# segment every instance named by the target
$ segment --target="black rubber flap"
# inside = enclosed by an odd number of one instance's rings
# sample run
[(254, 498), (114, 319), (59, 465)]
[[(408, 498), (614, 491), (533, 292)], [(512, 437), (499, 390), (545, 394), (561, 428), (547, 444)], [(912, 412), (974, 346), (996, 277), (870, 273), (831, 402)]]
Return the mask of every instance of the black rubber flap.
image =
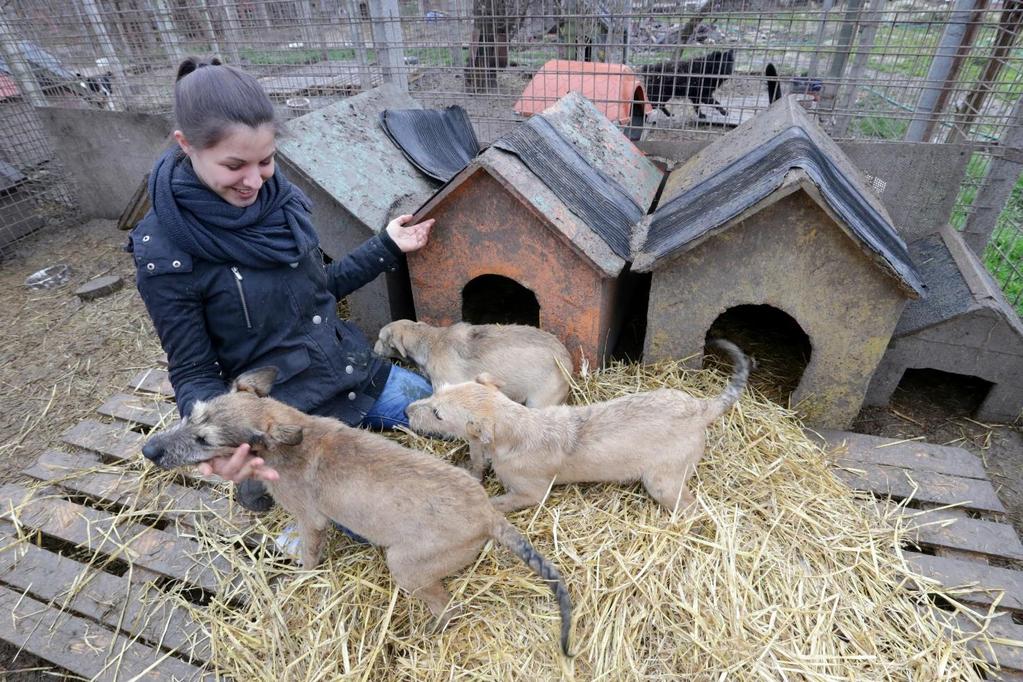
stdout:
[(569, 209), (606, 242), (615, 254), (625, 260), (630, 260), (630, 241), (632, 229), (646, 214), (621, 187), (618, 183), (594, 167), (542, 116), (533, 116), (513, 131), (493, 143), (494, 147), (515, 154)]
[(384, 110), (380, 116), (381, 125), (387, 135), (417, 169), (427, 176), (442, 182), (447, 182), (466, 166), (479, 152), (479, 143), (467, 113), (460, 106), (451, 106), (442, 110), (419, 109), (405, 110)]
[(924, 299), (908, 301), (893, 335), (899, 336), (911, 333), (951, 318), (969, 310), (973, 302), (973, 296), (959, 268), (940, 235), (934, 234), (916, 241), (909, 245), (910, 252), (921, 273), (927, 295)]
[(884, 216), (878, 212), (829, 157), (823, 153), (801, 127), (793, 126), (706, 180), (670, 200), (654, 211), (642, 251), (652, 255), (656, 261), (684, 251), (690, 243), (727, 222), (765, 198), (781, 186), (788, 171), (796, 167), (805, 171), (817, 186), (830, 206), (846, 223), (858, 239), (871, 251), (878, 255), (893, 273), (909, 288), (922, 296), (925, 290), (922, 280), (911, 259), (905, 243)]

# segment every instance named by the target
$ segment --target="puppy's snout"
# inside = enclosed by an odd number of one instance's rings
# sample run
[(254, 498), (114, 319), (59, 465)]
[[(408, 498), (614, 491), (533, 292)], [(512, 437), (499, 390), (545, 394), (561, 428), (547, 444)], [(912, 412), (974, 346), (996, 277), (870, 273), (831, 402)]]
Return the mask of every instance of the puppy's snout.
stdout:
[(158, 464), (164, 453), (164, 448), (158, 444), (151, 441), (145, 444), (142, 448), (142, 453), (146, 458), (154, 463)]
[(382, 341), (378, 339), (375, 344), (373, 350), (377, 355), (384, 355), (385, 351)]

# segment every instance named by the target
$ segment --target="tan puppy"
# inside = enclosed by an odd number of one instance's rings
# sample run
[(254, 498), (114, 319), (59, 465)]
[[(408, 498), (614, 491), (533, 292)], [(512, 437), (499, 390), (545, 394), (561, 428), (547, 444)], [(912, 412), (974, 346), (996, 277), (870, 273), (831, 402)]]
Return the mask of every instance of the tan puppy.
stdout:
[(468, 439), (474, 473), (482, 473), (488, 455), (507, 493), (491, 499), (496, 510), (509, 512), (541, 502), (552, 480), (559, 484), (579, 482), (641, 481), (652, 497), (669, 510), (684, 509), (696, 500), (686, 486), (705, 450), (705, 428), (732, 407), (746, 385), (750, 364), (745, 355), (730, 342), (718, 341), (734, 361), (735, 372), (724, 392), (713, 400), (700, 400), (678, 390), (658, 389), (585, 406), (561, 406), (532, 410), (521, 406), (505, 397), (488, 377), (478, 377), (478, 381), (439, 387), (432, 397), (412, 403), (407, 410), (413, 429)]
[(572, 372), (572, 359), (564, 345), (552, 334), (527, 325), (475, 325), (457, 323), (449, 327), (436, 327), (420, 322), (398, 320), (387, 325), (381, 329), (374, 351), (381, 355), (412, 360), (426, 373), (434, 386), (471, 381), (480, 373), (488, 373), (502, 383), (501, 390), (512, 400), (530, 407), (541, 407), (565, 403), (570, 387), (564, 372)]
[(567, 656), (572, 603), (559, 574), (504, 517), (493, 509), (483, 488), (464, 471), (430, 455), (406, 448), (380, 435), (347, 426), (334, 419), (309, 416), (267, 396), (278, 371), (272, 367), (248, 372), (235, 380), (231, 392), (194, 406), (191, 415), (173, 428), (148, 440), (142, 453), (159, 466), (169, 468), (201, 462), (231, 452), (242, 443), (250, 443), (268, 465), (279, 472), (279, 480), (266, 483), (273, 497), (296, 518), (300, 530), (302, 562), (307, 569), (318, 565), (327, 527), (335, 521), (384, 549), (387, 564), (397, 584), (425, 601), (436, 617), (438, 629), (443, 628), (453, 613), (445, 610), (450, 596), (441, 580), (474, 561), (488, 538), (507, 548), (547, 581), (559, 601), (562, 621), (561, 646)]

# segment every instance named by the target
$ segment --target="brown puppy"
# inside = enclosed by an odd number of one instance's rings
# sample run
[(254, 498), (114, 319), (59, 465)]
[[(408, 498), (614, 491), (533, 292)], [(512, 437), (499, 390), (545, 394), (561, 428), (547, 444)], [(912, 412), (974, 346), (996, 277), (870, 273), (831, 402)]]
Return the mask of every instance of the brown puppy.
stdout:
[(749, 375), (749, 361), (739, 349), (727, 341), (715, 342), (731, 355), (736, 369), (726, 390), (714, 400), (700, 400), (678, 390), (662, 389), (640, 393), (586, 406), (561, 406), (532, 410), (521, 406), (503, 396), (488, 377), (478, 377), (478, 381), (439, 387), (432, 397), (412, 403), (406, 411), (415, 430), (469, 439), (473, 471), (481, 473), (488, 455), (494, 470), (507, 492), (491, 500), (496, 509), (505, 513), (541, 502), (552, 480), (559, 483), (614, 481), (618, 482), (641, 481), (651, 495), (668, 510), (683, 509), (696, 501), (686, 486), (705, 450), (705, 428), (729, 409), (740, 396)]
[(572, 359), (564, 345), (552, 334), (527, 325), (474, 325), (459, 323), (446, 327), (436, 327), (420, 322), (398, 320), (387, 325), (381, 329), (374, 351), (381, 355), (412, 360), (427, 374), (434, 386), (471, 381), (480, 373), (488, 373), (502, 383), (501, 391), (516, 402), (532, 407), (541, 407), (565, 403), (570, 387), (565, 372), (572, 372)]
[(388, 566), (397, 584), (425, 601), (437, 619), (437, 629), (443, 628), (452, 614), (445, 611), (450, 596), (441, 580), (474, 561), (488, 538), (507, 548), (549, 583), (559, 602), (562, 617), (561, 648), (568, 655), (571, 602), (559, 574), (504, 517), (491, 507), (484, 489), (464, 471), (425, 453), (408, 449), (383, 436), (347, 426), (334, 419), (309, 416), (267, 396), (278, 371), (272, 367), (249, 372), (236, 379), (230, 392), (203, 403), (196, 403), (190, 416), (173, 428), (148, 440), (142, 454), (164, 469), (198, 463), (229, 452), (242, 443), (249, 443), (279, 475), (279, 480), (266, 483), (273, 497), (296, 518), (300, 530), (302, 562), (307, 569), (319, 564), (326, 529), (335, 521), (384, 549)]

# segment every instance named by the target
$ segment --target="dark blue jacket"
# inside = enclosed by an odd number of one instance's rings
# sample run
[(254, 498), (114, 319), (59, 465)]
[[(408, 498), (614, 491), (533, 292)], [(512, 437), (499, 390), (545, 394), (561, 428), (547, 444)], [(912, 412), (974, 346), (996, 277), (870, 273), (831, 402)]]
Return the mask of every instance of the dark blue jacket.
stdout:
[(247, 370), (273, 365), (280, 370), (272, 396), (303, 411), (335, 417), (354, 425), (362, 419), (380, 394), (392, 365), (373, 355), (363, 332), (337, 316), (337, 301), (377, 277), (381, 272), (397, 270), (401, 251), (385, 233), (373, 237), (339, 261), (326, 265), (316, 248), (298, 262), (271, 269), (258, 269), (194, 259), (168, 240), (151, 210), (131, 233), (128, 250), (133, 252), (137, 273), (137, 286), (168, 357), (169, 377), (175, 391), (179, 413), (187, 416), (195, 400), (205, 400), (227, 391), (228, 382)]

